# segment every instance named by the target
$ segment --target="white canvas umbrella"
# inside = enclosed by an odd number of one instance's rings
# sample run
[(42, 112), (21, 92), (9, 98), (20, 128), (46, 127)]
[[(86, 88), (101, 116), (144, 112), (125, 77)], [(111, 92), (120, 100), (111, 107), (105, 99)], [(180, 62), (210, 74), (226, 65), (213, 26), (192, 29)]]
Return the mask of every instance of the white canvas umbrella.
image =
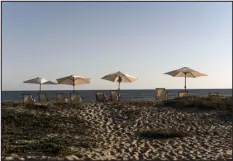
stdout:
[(69, 75), (71, 76), (68, 76), (60, 78), (57, 79), (58, 84), (62, 84), (71, 85), (73, 86), (73, 93), (75, 89), (74, 87), (78, 85), (85, 84), (90, 84), (90, 78), (79, 76)]
[(197, 78), (195, 77), (207, 76), (206, 74), (202, 73), (199, 72), (187, 67), (184, 67), (176, 70), (174, 70), (163, 74), (167, 74), (170, 75), (174, 77), (185, 77), (185, 85), (184, 87), (186, 92), (186, 77)]
[(40, 85), (39, 89), (41, 92), (41, 85), (44, 84), (49, 84), (54, 85), (58, 83), (53, 82), (48, 80), (43, 77), (36, 77), (38, 78), (29, 79), (31, 80), (24, 81), (24, 83), (39, 84)]
[(106, 80), (113, 82), (117, 82), (119, 83), (118, 86), (118, 90), (120, 90), (120, 83), (126, 83), (133, 82), (139, 79), (133, 76), (131, 76), (127, 74), (123, 73), (119, 71), (118, 72), (109, 74), (104, 76), (105, 77), (100, 78)]

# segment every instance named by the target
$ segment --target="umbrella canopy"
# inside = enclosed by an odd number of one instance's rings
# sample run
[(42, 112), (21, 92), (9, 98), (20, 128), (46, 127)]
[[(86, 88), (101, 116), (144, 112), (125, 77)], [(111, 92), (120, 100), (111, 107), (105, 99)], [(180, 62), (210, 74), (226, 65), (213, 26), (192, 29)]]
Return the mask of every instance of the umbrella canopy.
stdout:
[(48, 80), (43, 77), (36, 77), (38, 78), (29, 79), (31, 80), (24, 81), (24, 83), (39, 84), (40, 86), (40, 92), (41, 90), (41, 85), (44, 84), (50, 84), (54, 85), (58, 83), (53, 82)]
[(118, 88), (119, 91), (120, 89), (120, 83), (126, 83), (133, 82), (139, 79), (133, 76), (131, 76), (122, 72), (118, 71), (119, 72), (109, 74), (104, 76), (105, 77), (100, 78), (106, 80), (113, 82), (117, 82), (119, 83)]
[(68, 76), (60, 78), (57, 79), (58, 84), (62, 84), (71, 85), (73, 86), (73, 93), (75, 89), (74, 90), (74, 86), (80, 85), (83, 84), (90, 84), (90, 78), (79, 76), (69, 75), (71, 76)]
[(185, 77), (185, 85), (184, 87), (186, 92), (186, 77), (197, 78), (195, 77), (207, 76), (206, 74), (202, 73), (199, 72), (187, 67), (182, 67), (182, 68), (175, 70), (165, 73), (163, 74), (167, 74), (170, 75), (174, 77)]

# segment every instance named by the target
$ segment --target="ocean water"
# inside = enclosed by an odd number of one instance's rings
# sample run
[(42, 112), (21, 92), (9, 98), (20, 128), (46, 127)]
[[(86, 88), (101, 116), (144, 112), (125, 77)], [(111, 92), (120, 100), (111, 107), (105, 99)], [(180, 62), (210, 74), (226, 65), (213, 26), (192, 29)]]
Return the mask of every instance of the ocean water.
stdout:
[[(155, 96), (155, 91), (156, 90), (153, 89), (149, 90), (121, 90), (120, 93), (122, 98), (124, 99), (131, 100), (131, 99), (138, 100), (153, 100)], [(35, 97), (37, 97), (39, 92), (37, 91), (2, 91), (1, 96), (1, 100), (4, 101), (22, 101), (23, 99), (23, 94), (31, 94)], [(188, 89), (189, 95), (196, 96), (207, 96), (209, 92), (219, 92), (220, 95), (225, 96), (232, 96), (232, 89)], [(109, 95), (109, 90), (76, 90), (76, 93), (79, 93), (84, 99), (85, 100), (90, 101), (94, 101), (95, 99), (95, 93), (98, 92), (103, 92), (107, 94), (105, 95)], [(55, 90), (57, 91), (42, 91), (43, 93), (47, 93), (48, 95), (48, 99), (51, 100), (55, 100), (56, 95), (54, 94), (59, 93), (65, 93), (66, 96), (69, 97), (69, 94), (73, 92), (71, 90), (59, 91)], [(167, 89), (168, 95), (169, 98), (173, 98), (177, 96), (178, 91), (182, 91), (185, 89)]]

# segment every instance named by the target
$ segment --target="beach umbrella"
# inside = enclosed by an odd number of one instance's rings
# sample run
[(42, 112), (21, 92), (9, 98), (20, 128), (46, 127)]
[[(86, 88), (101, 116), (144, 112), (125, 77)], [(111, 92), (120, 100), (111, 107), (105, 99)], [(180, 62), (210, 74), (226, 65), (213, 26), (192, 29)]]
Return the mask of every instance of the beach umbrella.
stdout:
[(79, 76), (71, 75), (69, 76), (68, 76), (60, 78), (57, 79), (58, 84), (62, 84), (71, 85), (73, 86), (73, 93), (75, 90), (75, 86), (83, 84), (90, 84), (90, 78)]
[(106, 80), (113, 82), (117, 82), (118, 84), (118, 90), (120, 90), (120, 84), (122, 83), (126, 83), (133, 82), (139, 79), (133, 76), (131, 76), (127, 74), (123, 73), (119, 71), (118, 72), (109, 74), (104, 76), (105, 77), (100, 78)]
[(23, 82), (24, 83), (39, 84), (39, 91), (41, 91), (41, 85), (43, 84), (47, 84), (54, 85), (58, 83), (53, 82), (48, 80), (43, 77), (36, 77), (38, 78), (34, 78)]
[(186, 77), (194, 78), (203, 76), (207, 76), (206, 74), (202, 73), (199, 72), (192, 69), (188, 67), (182, 67), (182, 68), (175, 70), (165, 73), (163, 74), (167, 74), (170, 75), (174, 77), (185, 77), (185, 85), (184, 87), (186, 92)]

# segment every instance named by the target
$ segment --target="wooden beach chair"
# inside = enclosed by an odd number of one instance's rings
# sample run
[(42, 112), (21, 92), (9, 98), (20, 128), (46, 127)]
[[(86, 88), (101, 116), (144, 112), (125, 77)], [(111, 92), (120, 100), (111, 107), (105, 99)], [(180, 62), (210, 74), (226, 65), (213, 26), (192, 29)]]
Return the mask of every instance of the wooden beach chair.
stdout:
[(188, 91), (179, 91), (178, 94), (179, 99), (181, 97), (187, 97), (188, 95)]
[(155, 91), (155, 104), (160, 104), (162, 101), (167, 100), (167, 92), (165, 88), (156, 88)]
[(167, 92), (165, 88), (156, 88), (155, 91), (155, 99), (159, 101), (167, 100)]
[(119, 101), (120, 99), (118, 90), (111, 90), (110, 93), (110, 100), (113, 101)]
[(105, 97), (103, 92), (96, 92), (96, 101), (99, 102), (105, 102)]
[(48, 97), (46, 93), (40, 93), (39, 96), (39, 102), (48, 102)]
[(219, 96), (219, 92), (211, 92), (207, 95), (210, 97), (215, 96)]
[(71, 95), (70, 93), (70, 103), (73, 104), (80, 102), (80, 95), (76, 93), (72, 93)]
[(33, 103), (35, 100), (32, 96), (31, 94), (23, 94), (23, 101), (24, 105), (26, 105), (30, 103)]
[(63, 93), (56, 93), (56, 98), (57, 102), (61, 103), (66, 102), (65, 99), (65, 94)]
[(219, 92), (210, 92), (207, 97), (207, 98), (216, 99), (220, 99), (221, 98), (219, 94)]

